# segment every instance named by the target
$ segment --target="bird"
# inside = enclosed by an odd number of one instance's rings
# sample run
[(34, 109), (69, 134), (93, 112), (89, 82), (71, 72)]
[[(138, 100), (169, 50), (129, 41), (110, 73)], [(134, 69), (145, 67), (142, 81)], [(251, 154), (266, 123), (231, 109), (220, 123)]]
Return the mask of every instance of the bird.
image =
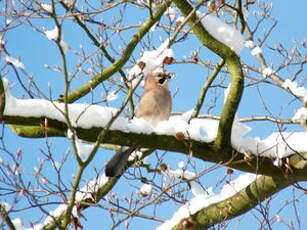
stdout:
[[(168, 83), (172, 75), (168, 72), (162, 69), (148, 73), (145, 80), (143, 94), (142, 94), (138, 103), (138, 108), (135, 117), (142, 118), (146, 121), (153, 127), (157, 126), (159, 122), (164, 120), (168, 120), (171, 113), (172, 105), (172, 99), (170, 91), (168, 88)], [(105, 172), (106, 176), (111, 177), (115, 177), (121, 175), (125, 168), (129, 157), (137, 148), (133, 147), (123, 147), (115, 153), (115, 155), (106, 163)]]

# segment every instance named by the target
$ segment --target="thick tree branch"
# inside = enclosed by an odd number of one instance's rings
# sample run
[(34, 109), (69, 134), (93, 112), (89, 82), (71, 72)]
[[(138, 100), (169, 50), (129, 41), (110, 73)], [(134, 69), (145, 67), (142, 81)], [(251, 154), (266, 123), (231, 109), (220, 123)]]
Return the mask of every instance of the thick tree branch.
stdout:
[[(160, 135), (154, 134), (141, 134), (129, 132), (129, 133), (117, 130), (108, 130), (103, 143), (115, 144), (125, 146), (142, 147), (152, 149), (158, 149), (187, 154), (193, 153), (193, 156), (203, 160), (215, 163), (228, 162), (228, 166), (239, 170), (249, 172), (263, 174), (271, 176), (279, 176), (284, 177), (284, 170), (273, 165), (272, 159), (265, 157), (260, 157), (254, 156), (250, 158), (246, 159), (244, 153), (238, 153), (232, 148), (221, 150), (215, 148), (213, 143), (207, 143), (189, 139), (180, 140), (173, 136)], [(10, 124), (26, 126), (31, 126), (32, 129), (15, 129), (16, 134), (21, 136), (35, 138), (50, 136), (61, 137), (66, 137), (67, 127), (65, 123), (50, 119), (44, 118), (31, 118), (4, 116), (3, 120), (6, 124)], [(95, 142), (103, 127), (95, 127), (88, 129), (77, 127), (76, 131), (79, 138), (91, 142)], [(297, 180), (307, 180), (307, 162), (300, 158), (297, 162), (303, 163), (303, 166), (293, 173), (297, 176)], [(291, 160), (295, 155), (289, 158)]]
[(220, 202), (216, 203), (204, 208), (192, 215), (186, 221), (191, 223), (192, 228), (184, 228), (180, 223), (172, 229), (190, 229), (206, 229), (213, 225), (221, 222), (227, 220), (231, 219), (240, 215), (252, 209), (262, 201), (286, 187), (295, 182), (295, 177), (290, 176), (286, 178), (279, 177), (261, 176), (248, 186), (241, 190), (231, 197)]

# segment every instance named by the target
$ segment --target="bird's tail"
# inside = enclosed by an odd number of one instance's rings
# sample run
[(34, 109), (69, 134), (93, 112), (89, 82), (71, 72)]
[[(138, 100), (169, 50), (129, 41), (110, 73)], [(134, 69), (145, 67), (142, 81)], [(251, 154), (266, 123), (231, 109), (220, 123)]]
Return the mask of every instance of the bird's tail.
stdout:
[(127, 148), (122, 148), (115, 153), (115, 154), (107, 164), (105, 170), (105, 172), (106, 176), (110, 177), (114, 177), (120, 175), (124, 170), (126, 166), (128, 159), (132, 152), (136, 150), (136, 148), (129, 148), (125, 147)]

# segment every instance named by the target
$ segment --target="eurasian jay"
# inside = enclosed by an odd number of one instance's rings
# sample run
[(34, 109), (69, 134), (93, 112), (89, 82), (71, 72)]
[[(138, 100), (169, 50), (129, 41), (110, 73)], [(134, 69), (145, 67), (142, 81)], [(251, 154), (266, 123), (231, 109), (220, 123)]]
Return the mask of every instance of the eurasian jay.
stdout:
[[(169, 73), (162, 71), (155, 71), (157, 72), (148, 73), (144, 85), (144, 91), (140, 98), (138, 107), (136, 115), (137, 118), (142, 118), (154, 127), (161, 121), (168, 119), (170, 115), (172, 106), (172, 98), (170, 92), (168, 88), (168, 82), (171, 77)], [(105, 172), (106, 176), (111, 177), (117, 176), (121, 174), (125, 168), (129, 157), (132, 152), (137, 149), (133, 147), (123, 147), (117, 151), (110, 161), (106, 164)]]

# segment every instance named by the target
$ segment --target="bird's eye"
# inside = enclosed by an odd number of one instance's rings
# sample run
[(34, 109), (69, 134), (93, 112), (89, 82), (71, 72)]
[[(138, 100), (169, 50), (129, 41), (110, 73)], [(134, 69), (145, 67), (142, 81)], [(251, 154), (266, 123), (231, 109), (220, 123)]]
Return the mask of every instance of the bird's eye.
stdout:
[(161, 77), (158, 81), (160, 85), (161, 84), (162, 85), (164, 83), (166, 79), (165, 77)]

